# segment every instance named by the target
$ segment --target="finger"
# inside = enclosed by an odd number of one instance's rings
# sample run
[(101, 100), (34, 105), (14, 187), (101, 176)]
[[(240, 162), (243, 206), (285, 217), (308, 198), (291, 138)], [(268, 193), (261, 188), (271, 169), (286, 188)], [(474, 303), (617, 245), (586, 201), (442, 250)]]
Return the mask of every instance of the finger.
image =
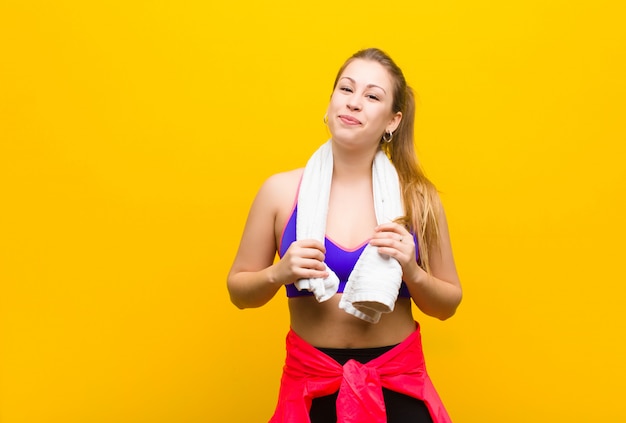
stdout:
[(320, 263), (315, 261), (309, 262), (304, 262), (294, 270), (294, 274), (295, 274), (297, 278), (325, 278), (329, 276), (329, 274), (324, 265)]
[(399, 248), (403, 244), (407, 244), (407, 236), (400, 234), (386, 232), (384, 233), (376, 234), (370, 241), (371, 245), (391, 247), (395, 247)]
[(378, 231), (386, 231), (399, 233), (405, 231), (406, 229), (401, 225), (397, 223), (393, 222), (387, 222), (389, 223), (384, 223), (379, 225), (375, 228), (377, 232)]
[(324, 279), (328, 277), (329, 276), (328, 272), (324, 271), (317, 271), (309, 269), (305, 270), (303, 270), (297, 277), (297, 279), (314, 279), (319, 278)]
[(303, 248), (307, 248), (314, 249), (318, 250), (324, 253), (326, 252), (324, 244), (316, 240), (312, 239), (305, 239), (303, 240), (299, 240), (294, 243), (294, 244)]
[(400, 262), (401, 260), (402, 254), (398, 249), (391, 247), (386, 247), (382, 246), (384, 247), (378, 247), (378, 250), (379, 254), (387, 256), (394, 258)]
[(299, 257), (312, 258), (317, 260), (324, 261), (325, 259), (325, 250), (323, 249), (317, 248), (311, 244), (304, 243), (299, 241), (291, 244), (288, 249), (286, 253), (294, 257)]
[(300, 257), (308, 259), (312, 259), (317, 261), (322, 263), (325, 259), (325, 254), (321, 251), (319, 249), (311, 248), (304, 248), (300, 250)]
[(318, 260), (312, 259), (303, 259), (298, 265), (302, 268), (321, 271), (325, 271), (326, 270), (326, 266), (324, 262)]
[(412, 241), (405, 238), (401, 241), (396, 237), (398, 239), (386, 238), (371, 241), (371, 245), (378, 248), (378, 253), (390, 256), (401, 262), (409, 259), (414, 256), (414, 247)]
[(405, 227), (396, 223), (390, 222), (392, 223), (383, 224), (378, 226), (375, 231), (375, 235), (386, 236), (393, 238), (400, 241), (403, 241), (410, 237), (411, 235)]

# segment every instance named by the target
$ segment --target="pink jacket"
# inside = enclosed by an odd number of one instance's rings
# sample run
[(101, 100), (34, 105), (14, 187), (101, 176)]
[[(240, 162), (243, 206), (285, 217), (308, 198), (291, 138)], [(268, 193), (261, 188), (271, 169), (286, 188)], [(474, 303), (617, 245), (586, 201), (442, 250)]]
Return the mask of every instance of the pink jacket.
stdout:
[(337, 402), (337, 421), (344, 423), (386, 423), (385, 405), (382, 393), (382, 387), (425, 401), (434, 423), (452, 423), (426, 371), (422, 349), (420, 331), (417, 325), (416, 331), (394, 348), (365, 364), (350, 360), (343, 366), (302, 339), (292, 330), (288, 333), (286, 341), (287, 355), (283, 373), (277, 408), (269, 423), (310, 423), (309, 412), (313, 398), (332, 394), (339, 391)]

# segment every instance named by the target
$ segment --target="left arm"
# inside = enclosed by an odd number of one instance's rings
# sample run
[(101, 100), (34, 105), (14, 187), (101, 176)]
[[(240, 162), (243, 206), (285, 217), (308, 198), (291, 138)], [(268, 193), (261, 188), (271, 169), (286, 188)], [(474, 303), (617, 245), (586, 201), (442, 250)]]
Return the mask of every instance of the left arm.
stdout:
[(419, 267), (415, 259), (415, 245), (413, 235), (404, 227), (397, 223), (388, 223), (377, 226), (370, 244), (379, 248), (379, 252), (395, 258), (402, 265), (403, 278), (415, 303), (420, 310), (426, 314), (444, 320), (453, 316), (462, 298), (462, 290), (454, 261), (446, 217), (442, 206), (438, 217), (439, 233), (439, 248), (431, 248), (429, 251), (431, 274)]

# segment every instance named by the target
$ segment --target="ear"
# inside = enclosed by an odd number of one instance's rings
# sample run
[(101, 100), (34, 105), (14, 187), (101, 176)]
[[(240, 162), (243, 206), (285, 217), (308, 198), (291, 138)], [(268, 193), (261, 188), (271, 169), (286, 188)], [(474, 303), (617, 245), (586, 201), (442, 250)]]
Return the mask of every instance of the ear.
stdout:
[(393, 132), (396, 130), (400, 123), (402, 119), (402, 113), (400, 112), (396, 112), (392, 117), (387, 126), (386, 131), (387, 132)]

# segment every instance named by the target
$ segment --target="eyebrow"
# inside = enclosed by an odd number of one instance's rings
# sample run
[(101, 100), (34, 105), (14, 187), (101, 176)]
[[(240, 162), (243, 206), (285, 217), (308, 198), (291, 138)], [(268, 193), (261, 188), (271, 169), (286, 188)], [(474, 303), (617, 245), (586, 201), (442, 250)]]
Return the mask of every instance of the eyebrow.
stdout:
[[(377, 85), (373, 84), (369, 84), (365, 87), (370, 88), (371, 88), (373, 87), (381, 89), (386, 95), (386, 91), (381, 87)], [(344, 76), (339, 79), (347, 79), (351, 81), (352, 83), (356, 83), (357, 82), (353, 79), (349, 77), (345, 76)]]

